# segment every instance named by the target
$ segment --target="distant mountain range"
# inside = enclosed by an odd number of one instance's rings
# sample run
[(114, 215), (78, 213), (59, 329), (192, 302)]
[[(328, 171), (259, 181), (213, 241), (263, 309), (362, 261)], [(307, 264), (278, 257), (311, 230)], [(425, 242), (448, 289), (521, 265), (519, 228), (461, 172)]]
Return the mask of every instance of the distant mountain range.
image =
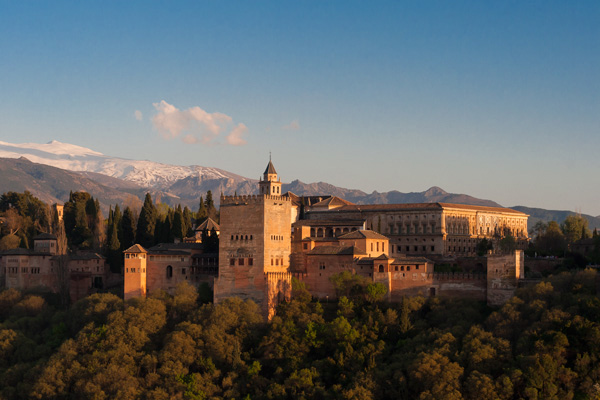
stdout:
[[(196, 210), (200, 196), (205, 196), (208, 190), (212, 191), (217, 203), (219, 194), (252, 194), (257, 192), (257, 181), (216, 168), (197, 166), (180, 166), (111, 157), (84, 147), (53, 141), (46, 144), (27, 143), (23, 144), (13, 144), (0, 141), (0, 192), (29, 190), (33, 195), (48, 203), (68, 201), (69, 191), (85, 190), (100, 201), (106, 211), (109, 205), (131, 201), (132, 196), (142, 198), (147, 191), (155, 198), (170, 205), (182, 204)], [(373, 204), (442, 202), (496, 207), (500, 205), (494, 201), (476, 198), (465, 194), (450, 194), (437, 186), (422, 192), (403, 193), (398, 191), (380, 193), (375, 191), (369, 194), (359, 190), (342, 188), (324, 182), (306, 183), (296, 180), (288, 184), (283, 184), (283, 190), (292, 192), (298, 195), (334, 195), (358, 204)], [(568, 211), (556, 211), (523, 207), (512, 207), (530, 215), (529, 225), (533, 226), (538, 220), (562, 222), (567, 215), (575, 213)], [(591, 228), (600, 227), (600, 217), (584, 216), (588, 219)]]

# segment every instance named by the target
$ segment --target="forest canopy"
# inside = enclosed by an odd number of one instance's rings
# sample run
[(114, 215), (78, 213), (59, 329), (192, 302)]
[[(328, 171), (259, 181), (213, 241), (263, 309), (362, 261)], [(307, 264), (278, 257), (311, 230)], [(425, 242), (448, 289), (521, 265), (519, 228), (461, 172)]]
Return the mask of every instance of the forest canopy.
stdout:
[(281, 304), (271, 322), (264, 322), (257, 304), (233, 298), (216, 305), (200, 303), (196, 289), (184, 283), (173, 296), (159, 290), (147, 299), (122, 300), (111, 294), (94, 294), (65, 309), (57, 308), (51, 297), (9, 289), (0, 293), (0, 399), (222, 399), (293, 399), (596, 399), (600, 394), (600, 300), (597, 293), (598, 274), (594, 269), (560, 273), (534, 286), (519, 289), (514, 298), (497, 310), (479, 302), (419, 297), (406, 298), (399, 304), (380, 303), (360, 296), (342, 297), (337, 302), (315, 303), (303, 284), (295, 281), (293, 301)]

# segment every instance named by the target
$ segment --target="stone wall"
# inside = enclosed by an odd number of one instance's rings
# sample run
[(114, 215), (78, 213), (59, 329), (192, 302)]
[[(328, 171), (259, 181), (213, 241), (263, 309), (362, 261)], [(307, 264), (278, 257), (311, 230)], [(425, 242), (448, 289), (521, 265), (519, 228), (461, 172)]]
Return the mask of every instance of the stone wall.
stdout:
[(524, 277), (524, 254), (522, 250), (517, 250), (513, 254), (505, 255), (492, 255), (488, 256), (487, 271), (487, 300), (489, 305), (499, 305), (503, 304), (513, 296), (518, 284), (518, 280)]

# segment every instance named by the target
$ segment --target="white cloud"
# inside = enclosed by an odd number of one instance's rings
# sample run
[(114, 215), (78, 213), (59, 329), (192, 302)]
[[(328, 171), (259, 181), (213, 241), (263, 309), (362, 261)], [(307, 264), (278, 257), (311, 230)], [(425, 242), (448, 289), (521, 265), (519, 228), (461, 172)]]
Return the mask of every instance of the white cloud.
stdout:
[(241, 135), (245, 133), (247, 129), (245, 125), (240, 123), (232, 127), (233, 122), (232, 118), (225, 114), (217, 112), (213, 113), (209, 113), (197, 106), (189, 108), (185, 110), (181, 110), (163, 100), (159, 103), (152, 103), (157, 112), (151, 119), (153, 125), (162, 136), (166, 139), (171, 139), (179, 137), (183, 134), (182, 141), (188, 144), (196, 143), (200, 142), (206, 144), (215, 144), (218, 137), (222, 134), (226, 134), (227, 143), (234, 145), (240, 145), (247, 144), (245, 140), (241, 139)]
[(230, 145), (239, 146), (244, 145), (248, 142), (246, 140), (241, 137), (247, 132), (247, 128), (243, 123), (239, 123), (230, 133), (227, 137), (227, 141)]
[(298, 120), (296, 119), (289, 124), (283, 126), (282, 129), (285, 130), (296, 131), (300, 129), (300, 125)]
[(139, 110), (135, 110), (134, 115), (136, 120), (141, 121), (143, 119), (143, 115), (141, 111)]

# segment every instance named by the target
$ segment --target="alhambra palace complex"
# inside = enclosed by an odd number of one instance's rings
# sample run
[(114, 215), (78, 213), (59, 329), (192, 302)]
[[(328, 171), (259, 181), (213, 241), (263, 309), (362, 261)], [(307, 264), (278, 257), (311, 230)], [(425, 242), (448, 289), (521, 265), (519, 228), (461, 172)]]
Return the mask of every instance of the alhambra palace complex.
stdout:
[[(251, 299), (258, 303), (267, 317), (272, 316), (278, 303), (290, 298), (292, 278), (300, 279), (315, 298), (333, 299), (337, 296), (329, 277), (345, 270), (387, 287), (387, 300), (394, 302), (407, 295), (443, 296), (478, 299), (497, 306), (509, 299), (524, 276), (524, 249), (527, 245), (527, 215), (510, 209), (440, 203), (357, 205), (334, 196), (297, 196), (291, 192), (281, 193), (282, 184), (270, 160), (259, 185), (259, 195), (220, 197), (220, 226), (210, 219), (196, 228), (197, 236), (181, 243), (165, 243), (146, 249), (137, 244), (124, 251), (124, 298), (141, 297), (157, 289), (173, 292), (179, 283), (186, 281), (195, 285), (205, 282), (213, 287), (215, 304), (229, 297)], [(60, 277), (57, 236), (42, 234), (34, 238), (34, 248), (8, 250), (0, 253), (0, 280), (8, 288), (28, 289), (41, 286), (57, 293), (66, 278), (72, 301), (104, 288), (112, 276), (104, 257), (95, 253), (78, 253), (69, 257), (66, 276)], [(497, 249), (500, 236), (511, 234), (516, 240), (518, 250), (512, 254), (497, 254), (493, 251), (485, 257), (476, 257), (476, 245), (483, 238), (491, 240)], [(470, 273), (434, 273), (434, 264), (457, 263), (473, 266)], [(202, 232), (218, 235), (218, 253), (209, 253), (200, 239)], [(54, 205), (60, 217), (63, 207)]]
[[(357, 205), (333, 196), (299, 197), (290, 192), (281, 194), (281, 182), (270, 160), (259, 185), (259, 194), (246, 196), (220, 196), (220, 227), (211, 220), (207, 221), (219, 235), (219, 254), (204, 253), (202, 243), (164, 244), (148, 249), (136, 244), (125, 251), (124, 280), (124, 298), (139, 297), (157, 289), (172, 291), (182, 280), (196, 284), (207, 282), (213, 286), (215, 304), (229, 297), (252, 299), (261, 306), (266, 317), (273, 315), (276, 304), (291, 297), (291, 283), (293, 276), (302, 281), (315, 298), (332, 299), (336, 296), (330, 277), (343, 271), (349, 271), (386, 286), (388, 301), (397, 301), (407, 295), (441, 296), (471, 298), (498, 305), (510, 298), (524, 274), (523, 250), (527, 245), (527, 215), (510, 209), (441, 203)], [(475, 258), (477, 244), (483, 237), (497, 243), (499, 234), (508, 234), (516, 238), (518, 250), (512, 254), (490, 254), (484, 258)], [(458, 258), (478, 260), (479, 273), (434, 273), (434, 263)]]

